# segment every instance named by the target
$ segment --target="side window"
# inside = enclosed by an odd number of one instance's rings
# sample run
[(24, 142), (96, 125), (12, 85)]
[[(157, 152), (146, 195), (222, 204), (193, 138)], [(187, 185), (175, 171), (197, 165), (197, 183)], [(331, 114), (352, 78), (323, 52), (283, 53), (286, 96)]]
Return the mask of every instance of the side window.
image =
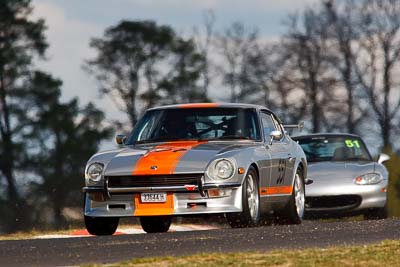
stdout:
[(271, 116), (265, 113), (261, 113), (260, 115), (261, 117), (263, 130), (264, 134), (264, 138), (267, 140), (268, 140), (271, 132), (276, 130), (276, 128)]

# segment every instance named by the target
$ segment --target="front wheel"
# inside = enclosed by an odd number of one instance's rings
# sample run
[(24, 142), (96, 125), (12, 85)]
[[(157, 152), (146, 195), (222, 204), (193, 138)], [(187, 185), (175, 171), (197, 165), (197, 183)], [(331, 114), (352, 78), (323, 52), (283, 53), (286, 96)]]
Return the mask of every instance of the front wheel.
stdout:
[(258, 176), (256, 170), (252, 167), (250, 167), (242, 187), (242, 207), (243, 211), (240, 213), (227, 213), (226, 216), (228, 222), (232, 228), (237, 228), (257, 226), (260, 221), (260, 201), (258, 181)]
[(385, 206), (381, 208), (376, 208), (368, 210), (364, 215), (364, 219), (367, 220), (375, 220), (384, 219), (388, 218), (388, 211), (387, 204), (385, 204)]
[(304, 218), (305, 202), (305, 187), (304, 182), (301, 171), (297, 170), (295, 177), (294, 185), (293, 187), (292, 194), (288, 203), (284, 210), (279, 214), (279, 222), (282, 224), (300, 224)]
[(88, 232), (93, 235), (113, 235), (115, 232), (118, 226), (119, 222), (119, 218), (117, 217), (94, 217), (86, 216), (85, 214), (84, 219), (85, 225)]
[(169, 229), (172, 221), (172, 217), (170, 216), (147, 216), (145, 217), (140, 217), (140, 222), (143, 230), (147, 233), (156, 233), (167, 232)]

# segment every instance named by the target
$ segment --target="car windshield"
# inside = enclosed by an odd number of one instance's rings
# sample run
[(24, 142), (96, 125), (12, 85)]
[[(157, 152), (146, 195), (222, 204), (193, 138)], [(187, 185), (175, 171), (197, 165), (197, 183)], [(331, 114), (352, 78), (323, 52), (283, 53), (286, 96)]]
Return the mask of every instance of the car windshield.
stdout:
[(129, 138), (127, 144), (181, 140), (227, 140), (234, 139), (261, 140), (261, 138), (256, 110), (251, 108), (170, 108), (168, 109), (157, 109), (148, 111), (136, 125)]
[(308, 162), (331, 161), (372, 161), (371, 157), (364, 143), (360, 138), (352, 136), (320, 136), (316, 137), (307, 137), (293, 138), (298, 141), (305, 153)]

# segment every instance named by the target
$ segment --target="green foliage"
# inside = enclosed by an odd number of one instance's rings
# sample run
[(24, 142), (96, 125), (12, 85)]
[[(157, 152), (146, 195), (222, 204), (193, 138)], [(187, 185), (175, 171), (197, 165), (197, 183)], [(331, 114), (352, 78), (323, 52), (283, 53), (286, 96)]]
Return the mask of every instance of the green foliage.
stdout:
[(139, 114), (145, 109), (152, 107), (157, 104), (174, 103), (185, 101), (196, 102), (206, 100), (205, 94), (197, 85), (202, 67), (204, 66), (203, 57), (199, 55), (192, 40), (185, 40), (178, 36), (170, 26), (158, 25), (152, 21), (122, 21), (118, 25), (108, 28), (102, 38), (93, 38), (89, 45), (97, 51), (97, 55), (94, 59), (87, 61), (86, 67), (96, 78), (101, 86), (100, 91), (111, 98), (120, 110), (127, 115), (133, 128), (137, 120)]
[(389, 177), (388, 198), (389, 214), (392, 216), (400, 217), (400, 168), (399, 170), (400, 163), (400, 159), (399, 155), (392, 150), (387, 148), (383, 151), (391, 157), (390, 160), (384, 163), (389, 173)]
[(34, 203), (43, 203), (41, 208), (49, 207), (53, 210), (56, 227), (63, 226), (62, 209), (67, 206), (80, 206), (82, 199), (79, 189), (83, 186), (84, 164), (96, 151), (101, 140), (110, 137), (111, 130), (103, 125), (104, 114), (90, 103), (86, 107), (80, 108), (77, 98), (65, 103), (60, 103), (60, 91), (61, 81), (53, 79), (50, 75), (39, 72), (35, 72), (32, 78), (31, 85), (27, 92), (37, 108), (37, 118), (34, 122), (33, 130), (29, 140), (37, 145), (36, 153), (32, 152), (26, 165), (42, 179), (38, 182), (32, 182)]
[(27, 169), (23, 163), (27, 155), (27, 149), (24, 138), (24, 134), (30, 126), (29, 116), (33, 115), (28, 106), (21, 105), (25, 100), (25, 95), (18, 92), (23, 81), (29, 74), (33, 56), (43, 56), (47, 46), (44, 34), (45, 27), (43, 20), (31, 21), (31, 15), (32, 9), (30, 0), (2, 0), (0, 7), (0, 184), (4, 186), (4, 191), (0, 192), (5, 194), (3, 205), (0, 209), (5, 216), (0, 216), (0, 229), (3, 224), (5, 229), (11, 231), (25, 226), (29, 224), (29, 216), (27, 216), (29, 209), (25, 200), (19, 196), (18, 183), (15, 174), (16, 172), (23, 173)]

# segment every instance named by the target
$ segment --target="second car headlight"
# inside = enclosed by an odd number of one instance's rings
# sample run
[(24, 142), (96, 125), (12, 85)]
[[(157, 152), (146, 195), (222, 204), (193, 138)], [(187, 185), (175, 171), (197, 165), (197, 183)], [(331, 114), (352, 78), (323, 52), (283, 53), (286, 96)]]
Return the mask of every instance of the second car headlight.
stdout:
[(99, 163), (94, 163), (90, 165), (89, 165), (86, 171), (86, 178), (89, 179), (90, 182), (96, 182), (100, 181), (104, 166), (103, 164)]
[(224, 180), (233, 177), (235, 170), (235, 163), (233, 160), (227, 159), (217, 159), (210, 164), (207, 170), (207, 174), (211, 179), (215, 179), (216, 180), (220, 179)]
[(381, 175), (378, 173), (368, 173), (370, 174), (366, 174), (359, 176), (355, 179), (355, 183), (359, 185), (368, 185), (380, 183), (383, 179)]

